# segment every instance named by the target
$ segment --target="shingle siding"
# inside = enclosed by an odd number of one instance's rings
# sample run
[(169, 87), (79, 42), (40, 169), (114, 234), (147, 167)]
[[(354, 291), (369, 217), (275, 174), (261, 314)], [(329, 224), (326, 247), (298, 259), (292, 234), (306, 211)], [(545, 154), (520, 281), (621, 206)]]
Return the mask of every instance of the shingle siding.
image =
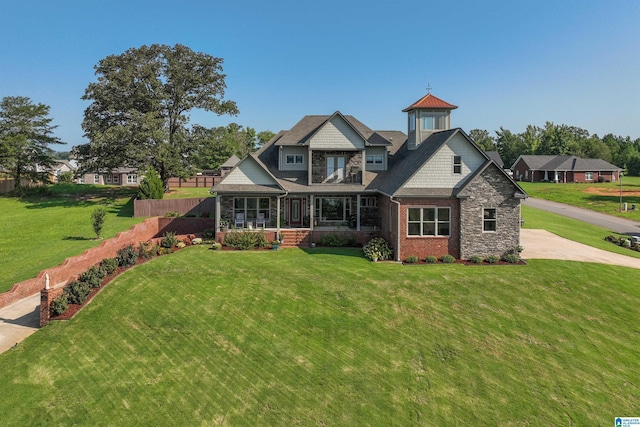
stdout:
[(364, 149), (364, 140), (355, 130), (340, 117), (336, 116), (323, 126), (310, 140), (310, 147), (315, 150), (321, 149), (326, 150), (359, 150)]
[[(404, 186), (404, 188), (456, 188), (471, 173), (483, 164), (486, 159), (461, 134), (457, 134), (440, 148), (428, 162), (422, 165), (420, 169), (413, 175)], [(453, 162), (454, 156), (461, 156), (462, 166), (461, 174), (453, 174)]]
[(271, 178), (269, 174), (257, 163), (254, 161), (244, 161), (237, 166), (237, 167), (227, 174), (224, 180), (224, 184), (245, 184), (272, 185), (276, 184), (275, 180)]

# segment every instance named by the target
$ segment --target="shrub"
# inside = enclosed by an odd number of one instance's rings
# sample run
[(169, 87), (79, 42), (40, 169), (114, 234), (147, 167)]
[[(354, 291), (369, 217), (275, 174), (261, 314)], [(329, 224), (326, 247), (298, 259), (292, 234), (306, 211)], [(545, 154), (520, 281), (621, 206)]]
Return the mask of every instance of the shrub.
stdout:
[(88, 296), (90, 292), (90, 288), (88, 284), (84, 282), (78, 281), (73, 281), (65, 287), (63, 293), (66, 299), (69, 304), (81, 304), (85, 301)]
[(413, 264), (418, 263), (419, 259), (419, 257), (415, 256), (410, 256), (406, 258), (404, 262), (406, 263)]
[(425, 262), (433, 264), (433, 263), (437, 263), (437, 257), (430, 255), (425, 258)]
[(474, 255), (470, 257), (469, 256), (468, 261), (475, 264), (479, 264), (483, 262), (483, 258), (477, 255)]
[(520, 257), (516, 254), (511, 253), (507, 253), (501, 258), (506, 262), (514, 264), (519, 262), (520, 261)]
[(105, 276), (107, 276), (115, 273), (118, 267), (119, 263), (118, 259), (116, 258), (106, 258), (101, 261), (99, 265), (105, 274)]
[(145, 173), (145, 175), (140, 184), (138, 194), (139, 199), (162, 199), (164, 195), (164, 186), (162, 180), (157, 171), (153, 167), (149, 167)]
[(160, 242), (160, 246), (164, 248), (172, 248), (177, 245), (179, 241), (176, 237), (176, 233), (174, 232), (165, 232)]
[(187, 244), (186, 243), (182, 241), (178, 241), (175, 246), (178, 248), (183, 248), (187, 246)]
[(193, 238), (191, 242), (194, 245), (198, 245), (203, 243), (203, 239), (201, 238)]
[(175, 211), (171, 211), (173, 212), (166, 212), (164, 215), (164, 217), (170, 218), (173, 217), (179, 217), (179, 212)]
[(446, 263), (453, 263), (455, 262), (455, 258), (452, 256), (448, 254), (444, 255), (440, 258), (441, 262)]
[(63, 294), (52, 300), (50, 307), (50, 314), (54, 316), (58, 316), (62, 314), (67, 310), (68, 306), (67, 297)]
[(105, 271), (97, 265), (95, 265), (80, 275), (79, 280), (82, 282), (86, 283), (89, 287), (94, 288), (99, 288), (101, 285), (103, 280), (106, 275)]
[(210, 249), (215, 250), (220, 250), (222, 248), (222, 244), (218, 242), (213, 242), (212, 247), (211, 245)]
[(161, 255), (170, 254), (174, 253), (174, 249), (172, 248), (159, 247), (158, 250), (158, 254)]
[(158, 245), (151, 242), (140, 242), (140, 244), (138, 248), (138, 252), (140, 257), (147, 259), (151, 258), (158, 253)]
[(216, 233), (214, 229), (207, 229), (203, 231), (202, 234), (204, 240), (211, 240), (215, 238)]
[(625, 248), (630, 248), (631, 246), (631, 240), (629, 239), (621, 238), (620, 241), (620, 246), (624, 247)]
[(383, 237), (377, 237), (370, 240), (363, 248), (364, 255), (369, 259), (373, 261), (391, 259), (393, 255), (393, 251), (390, 245)]
[(492, 264), (497, 263), (500, 259), (500, 257), (496, 255), (490, 255), (485, 258), (485, 262)]
[(64, 184), (69, 184), (73, 183), (74, 175), (72, 171), (64, 171), (66, 172), (61, 172), (57, 177), (57, 183), (61, 184), (66, 183)]
[(117, 255), (118, 265), (122, 267), (128, 267), (136, 264), (138, 256), (138, 252), (133, 245), (128, 245), (118, 250)]
[(605, 237), (605, 241), (616, 244), (620, 243), (619, 242), (619, 238), (613, 235), (609, 235)]
[(335, 247), (343, 247), (347, 246), (352, 247), (356, 246), (356, 241), (355, 236), (333, 233), (322, 236), (318, 241), (318, 244), (322, 246)]
[(263, 231), (258, 232), (242, 230), (240, 231), (233, 231), (225, 234), (224, 239), (224, 244), (231, 247), (241, 250), (246, 250), (258, 247), (263, 247), (267, 245), (267, 240)]

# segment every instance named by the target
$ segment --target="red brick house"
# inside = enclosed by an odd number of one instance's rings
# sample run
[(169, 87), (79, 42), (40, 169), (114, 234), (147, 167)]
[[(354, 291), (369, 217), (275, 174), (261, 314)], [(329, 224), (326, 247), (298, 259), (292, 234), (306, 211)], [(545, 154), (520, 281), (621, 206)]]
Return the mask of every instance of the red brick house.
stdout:
[(527, 194), (460, 129), (450, 127), (450, 112), (457, 107), (429, 94), (403, 110), (407, 115), (407, 134), (399, 131), (374, 131), (355, 118), (338, 112), (331, 115), (305, 116), (289, 130), (280, 132), (258, 151), (244, 158), (210, 190), (216, 195), (216, 220), (219, 227), (221, 219), (239, 227), (255, 227), (261, 225), (281, 233), (298, 236), (300, 244), (309, 244), (325, 233), (350, 233), (365, 242), (373, 235), (381, 235), (392, 244), (397, 261), (411, 256), (425, 257), (448, 254), (465, 259), (473, 255), (499, 255), (519, 245), (520, 202)]
[(536, 182), (586, 183), (601, 182), (614, 182), (619, 180), (621, 168), (600, 159), (584, 159), (574, 156), (542, 155), (520, 155), (511, 168), (515, 179), (519, 181)]

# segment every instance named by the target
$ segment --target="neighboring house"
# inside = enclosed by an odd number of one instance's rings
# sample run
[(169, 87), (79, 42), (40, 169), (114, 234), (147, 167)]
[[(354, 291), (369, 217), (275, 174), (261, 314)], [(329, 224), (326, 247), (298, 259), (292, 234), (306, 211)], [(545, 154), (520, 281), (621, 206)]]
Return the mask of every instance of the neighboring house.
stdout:
[(235, 155), (232, 155), (231, 157), (220, 166), (220, 176), (224, 176), (239, 163), (240, 159)]
[(59, 175), (66, 172), (75, 172), (77, 168), (73, 161), (65, 160), (55, 160), (52, 168), (50, 171), (50, 175), (49, 179), (51, 183), (57, 183)]
[(216, 227), (222, 218), (233, 224), (236, 217), (253, 225), (257, 217), (265, 217), (267, 227), (289, 229), (317, 236), (324, 232), (336, 232), (348, 227), (366, 237), (379, 234), (393, 245), (396, 261), (415, 255), (423, 259), (428, 255), (441, 256), (447, 253), (464, 260), (473, 255), (500, 255), (519, 246), (520, 202), (527, 194), (460, 129), (450, 127), (450, 112), (457, 107), (428, 94), (406, 109), (408, 135), (398, 131), (373, 131), (354, 117), (335, 112), (331, 115), (305, 116), (290, 130), (280, 132), (258, 151), (244, 158), (210, 190), (216, 195)]
[(600, 159), (584, 159), (574, 156), (544, 155), (520, 155), (511, 168), (515, 179), (520, 181), (537, 182), (544, 182), (548, 181), (553, 182), (569, 183), (578, 182), (611, 182), (619, 180), (621, 168)]
[(82, 184), (118, 185), (125, 186), (138, 186), (142, 177), (138, 173), (138, 169), (130, 167), (123, 167), (121, 168), (117, 168), (108, 172), (90, 173), (82, 175), (77, 178), (77, 183)]

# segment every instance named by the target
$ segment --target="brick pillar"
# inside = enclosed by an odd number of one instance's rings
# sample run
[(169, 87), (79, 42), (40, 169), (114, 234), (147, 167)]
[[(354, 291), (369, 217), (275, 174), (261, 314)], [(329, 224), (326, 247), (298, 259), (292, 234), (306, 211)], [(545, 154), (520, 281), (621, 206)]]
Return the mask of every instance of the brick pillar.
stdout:
[(46, 326), (49, 322), (50, 316), (50, 299), (51, 289), (44, 288), (41, 291), (40, 315), (40, 327)]

